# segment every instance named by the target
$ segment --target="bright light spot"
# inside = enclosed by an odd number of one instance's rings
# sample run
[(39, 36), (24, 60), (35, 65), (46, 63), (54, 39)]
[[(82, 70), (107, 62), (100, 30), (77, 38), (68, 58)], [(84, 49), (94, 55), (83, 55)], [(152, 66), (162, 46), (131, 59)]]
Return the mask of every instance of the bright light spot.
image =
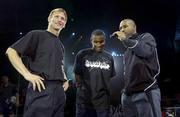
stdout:
[(117, 53), (113, 51), (111, 54), (112, 56), (117, 57), (123, 57), (125, 55), (123, 54), (117, 54)]
[(112, 56), (116, 56), (117, 54), (114, 52), (112, 52)]

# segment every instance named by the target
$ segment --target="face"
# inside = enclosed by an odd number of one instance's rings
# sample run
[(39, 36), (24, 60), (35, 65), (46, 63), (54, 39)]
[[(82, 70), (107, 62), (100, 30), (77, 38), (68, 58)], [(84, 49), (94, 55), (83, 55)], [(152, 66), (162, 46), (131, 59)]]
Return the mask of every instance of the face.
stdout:
[(124, 33), (127, 37), (132, 36), (135, 32), (136, 34), (136, 27), (134, 23), (130, 21), (123, 21), (120, 23), (119, 30)]
[(98, 36), (92, 35), (91, 39), (92, 38), (91, 44), (92, 42), (93, 49), (95, 49), (95, 51), (100, 52), (102, 52), (104, 48), (105, 42), (105, 40), (103, 36)]
[(58, 11), (54, 12), (50, 17), (49, 15), (48, 20), (49, 24), (48, 24), (51, 29), (56, 30), (58, 31), (63, 29), (65, 26), (66, 22), (66, 18), (63, 12)]

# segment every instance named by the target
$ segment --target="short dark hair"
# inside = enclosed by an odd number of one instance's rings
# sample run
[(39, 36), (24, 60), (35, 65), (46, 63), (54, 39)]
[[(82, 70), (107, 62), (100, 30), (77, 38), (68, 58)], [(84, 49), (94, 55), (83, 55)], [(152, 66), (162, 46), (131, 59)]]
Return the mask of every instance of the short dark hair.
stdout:
[(96, 29), (92, 31), (94, 32), (91, 33), (91, 38), (90, 38), (92, 42), (92, 38), (93, 34), (95, 36), (102, 36), (105, 41), (106, 37), (104, 31), (100, 29)]

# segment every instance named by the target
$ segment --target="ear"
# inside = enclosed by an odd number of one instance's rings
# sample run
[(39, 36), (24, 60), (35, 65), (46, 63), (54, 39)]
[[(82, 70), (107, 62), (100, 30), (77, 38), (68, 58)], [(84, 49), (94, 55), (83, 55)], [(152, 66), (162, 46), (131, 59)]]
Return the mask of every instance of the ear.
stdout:
[(48, 20), (48, 24), (49, 23), (51, 19), (50, 15), (47, 20)]
[(92, 48), (94, 46), (93, 43), (92, 37), (90, 40), (91, 42)]
[(63, 27), (64, 29), (66, 27), (66, 23)]
[(106, 44), (106, 40), (104, 38), (104, 44)]

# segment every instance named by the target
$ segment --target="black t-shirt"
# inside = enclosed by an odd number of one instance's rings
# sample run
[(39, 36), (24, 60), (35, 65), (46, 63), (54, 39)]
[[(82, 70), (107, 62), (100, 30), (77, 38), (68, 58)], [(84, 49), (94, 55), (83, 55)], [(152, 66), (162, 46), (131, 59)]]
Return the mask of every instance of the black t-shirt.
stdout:
[(59, 39), (53, 34), (47, 31), (43, 30), (35, 30), (33, 31), (32, 31), (27, 34), (18, 41), (11, 46), (11, 48), (15, 49), (21, 56), (27, 56), (29, 60), (28, 65), (28, 69), (33, 73), (39, 75), (43, 77), (47, 80), (58, 80), (65, 81), (64, 76), (64, 49), (63, 45)]
[(79, 104), (87, 106), (93, 106), (96, 108), (105, 108), (109, 106), (109, 92), (110, 80), (115, 74), (114, 61), (111, 55), (105, 51), (101, 52), (96, 52), (92, 49), (86, 49), (81, 51), (77, 54), (75, 62), (74, 69), (75, 74), (77, 74), (81, 76), (81, 83), (82, 83), (81, 87), (78, 87), (77, 92), (77, 104)]

